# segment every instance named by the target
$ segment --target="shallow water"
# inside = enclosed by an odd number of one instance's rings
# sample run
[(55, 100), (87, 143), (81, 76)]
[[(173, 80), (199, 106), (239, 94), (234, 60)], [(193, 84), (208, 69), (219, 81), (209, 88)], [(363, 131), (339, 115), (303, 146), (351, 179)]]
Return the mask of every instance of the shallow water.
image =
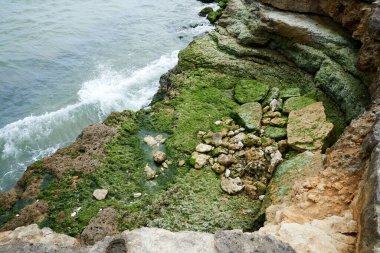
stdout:
[(128, 109), (137, 110), (147, 105), (158, 88), (158, 80), (161, 75), (176, 65), (178, 50), (186, 46), (194, 37), (212, 29), (206, 20), (196, 15), (205, 5), (195, 0), (182, 1), (178, 0), (115, 0), (111, 1), (93, 0), (76, 1), (72, 0), (50, 1), (5, 0), (1, 2), (0, 15), (0, 191), (6, 191), (13, 186), (29, 164), (53, 153), (59, 148), (72, 142), (83, 128), (91, 124), (101, 122), (110, 112)]

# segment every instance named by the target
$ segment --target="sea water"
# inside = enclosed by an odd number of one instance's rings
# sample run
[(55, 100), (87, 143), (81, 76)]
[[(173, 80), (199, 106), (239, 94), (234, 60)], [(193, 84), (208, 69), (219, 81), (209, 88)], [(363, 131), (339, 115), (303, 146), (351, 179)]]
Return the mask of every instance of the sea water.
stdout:
[(121, 111), (126, 109), (137, 110), (147, 105), (159, 87), (159, 77), (177, 64), (179, 50), (184, 47), (195, 37), (213, 29), (205, 19), (196, 15), (205, 5), (195, 0), (110, 0), (64, 0), (56, 1), (2, 0), (0, 11), (0, 192), (9, 190), (22, 175), (28, 165), (55, 152), (59, 148), (71, 144), (85, 126), (100, 122), (113, 111)]

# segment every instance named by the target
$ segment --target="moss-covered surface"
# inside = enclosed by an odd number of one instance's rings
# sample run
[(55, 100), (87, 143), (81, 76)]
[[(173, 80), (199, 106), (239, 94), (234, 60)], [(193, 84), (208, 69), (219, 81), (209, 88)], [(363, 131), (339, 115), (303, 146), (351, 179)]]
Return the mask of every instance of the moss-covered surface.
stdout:
[(298, 110), (303, 108), (316, 102), (314, 99), (306, 97), (300, 96), (298, 97), (292, 97), (287, 100), (286, 101), (284, 104), (283, 111), (287, 113), (289, 113), (294, 110)]
[(270, 126), (265, 129), (264, 136), (268, 137), (277, 141), (279, 140), (286, 139), (287, 135), (287, 130), (286, 128), (278, 127), (274, 127)]
[(266, 96), (269, 90), (269, 86), (265, 84), (259, 82), (255, 80), (242, 80), (237, 84), (236, 85), (234, 91), (234, 96), (237, 102), (241, 104), (243, 104), (251, 102), (259, 102), (263, 100)]

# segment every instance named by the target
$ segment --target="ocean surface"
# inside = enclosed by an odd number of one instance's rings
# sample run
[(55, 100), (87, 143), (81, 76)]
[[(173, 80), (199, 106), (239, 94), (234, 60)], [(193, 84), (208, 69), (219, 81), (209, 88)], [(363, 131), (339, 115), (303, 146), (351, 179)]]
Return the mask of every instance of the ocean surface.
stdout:
[(148, 105), (159, 86), (158, 81), (160, 76), (176, 65), (178, 50), (185, 47), (193, 38), (212, 29), (205, 18), (201, 18), (197, 14), (205, 5), (195, 0), (109, 0), (64, 0), (56, 1), (2, 0), (0, 11), (0, 192), (9, 190), (22, 175), (28, 165), (55, 152), (59, 148), (72, 143), (84, 127), (101, 121), (113, 111), (121, 111), (125, 109), (137, 110)]

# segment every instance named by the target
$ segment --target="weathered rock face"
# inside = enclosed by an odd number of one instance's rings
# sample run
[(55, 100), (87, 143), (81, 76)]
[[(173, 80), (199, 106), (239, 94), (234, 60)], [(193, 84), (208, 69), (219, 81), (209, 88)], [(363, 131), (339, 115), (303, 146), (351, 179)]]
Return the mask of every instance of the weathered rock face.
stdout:
[[(19, 227), (12, 231), (0, 232), (0, 245), (8, 244), (12, 244), (25, 242), (32, 243), (39, 243), (53, 245), (61, 247), (74, 247), (79, 246), (79, 241), (76, 239), (66, 235), (56, 233), (49, 228), (39, 229), (36, 224), (31, 224), (33, 225)], [(1, 246), (0, 248), (0, 252), (6, 252), (1, 250)], [(12, 252), (11, 250), (7, 252)]]
[(113, 208), (107, 208), (100, 211), (99, 212), (96, 217), (91, 220), (88, 226), (82, 232), (80, 237), (82, 245), (92, 245), (101, 240), (107, 236), (110, 236), (118, 233), (117, 223), (118, 215), (117, 211)]
[[(125, 231), (121, 234), (111, 237), (107, 237), (93, 246), (89, 247), (74, 247), (78, 244), (73, 244), (73, 241), (77, 243), (76, 239), (64, 235), (56, 234), (51, 234), (50, 237), (56, 240), (41, 239), (40, 237), (32, 238), (25, 238), (25, 240), (16, 241), (12, 244), (0, 245), (0, 252), (7, 252), (18, 253), (31, 252), (48, 253), (52, 252), (69, 253), (149, 253), (157, 252), (168, 253), (178, 252), (180, 248), (182, 252), (189, 253), (203, 252), (208, 253), (222, 253), (237, 252), (246, 253), (254, 251), (260, 253), (295, 253), (294, 249), (286, 243), (279, 240), (272, 236), (265, 235), (261, 233), (244, 233), (240, 230), (224, 231), (220, 231), (215, 235), (206, 233), (194, 232), (171, 232), (163, 229), (151, 228), (141, 228), (141, 229), (130, 231)], [(64, 239), (67, 241), (58, 243), (57, 238)], [(45, 230), (38, 230), (37, 225), (32, 225), (40, 233)]]
[(326, 121), (326, 117), (323, 104), (320, 102), (308, 106), (302, 109), (290, 112), (289, 117), (287, 129), (288, 139), (288, 144), (295, 149), (303, 151), (308, 150), (316, 150), (321, 149), (324, 145), (328, 136), (331, 132), (334, 127), (332, 123)]

